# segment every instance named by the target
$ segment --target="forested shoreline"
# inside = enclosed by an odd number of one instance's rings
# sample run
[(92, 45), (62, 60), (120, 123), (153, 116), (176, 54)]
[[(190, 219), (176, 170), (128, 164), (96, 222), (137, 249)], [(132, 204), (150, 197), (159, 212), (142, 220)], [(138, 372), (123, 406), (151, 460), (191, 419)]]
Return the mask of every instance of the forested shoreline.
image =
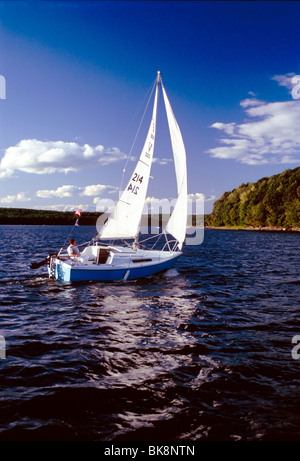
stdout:
[(300, 228), (300, 166), (292, 170), (288, 169), (281, 173), (270, 177), (265, 177), (254, 183), (242, 184), (230, 192), (225, 192), (214, 204), (212, 213), (206, 216), (206, 225), (212, 227), (234, 227), (262, 229), (274, 229), (278, 228), (285, 229)]
[[(64, 211), (40, 210), (21, 208), (0, 208), (0, 224), (33, 225), (74, 225), (78, 218), (75, 214), (75, 212)], [(96, 212), (83, 212), (79, 219), (79, 225), (96, 225), (96, 222), (100, 214)]]

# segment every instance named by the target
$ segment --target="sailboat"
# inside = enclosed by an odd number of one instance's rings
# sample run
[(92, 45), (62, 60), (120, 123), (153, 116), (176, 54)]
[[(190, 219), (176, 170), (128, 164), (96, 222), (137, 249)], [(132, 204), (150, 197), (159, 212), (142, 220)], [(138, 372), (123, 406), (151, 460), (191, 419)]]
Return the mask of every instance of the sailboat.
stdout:
[[(182, 253), (182, 247), (186, 236), (187, 216), (187, 178), (186, 153), (180, 129), (174, 115), (162, 81), (159, 70), (153, 87), (154, 97), (152, 115), (146, 139), (136, 166), (126, 186), (107, 221), (96, 238), (89, 242), (81, 253), (80, 257), (71, 257), (61, 252), (50, 257), (48, 267), (49, 277), (69, 282), (78, 281), (115, 281), (135, 279), (152, 275), (169, 269)], [(159, 236), (164, 235), (165, 244), (157, 250), (155, 246), (150, 247), (146, 246), (139, 240), (142, 215), (147, 192), (153, 158), (156, 130), (157, 110), (159, 90), (161, 86), (167, 117), (174, 159), (178, 196), (171, 215), (163, 231)]]

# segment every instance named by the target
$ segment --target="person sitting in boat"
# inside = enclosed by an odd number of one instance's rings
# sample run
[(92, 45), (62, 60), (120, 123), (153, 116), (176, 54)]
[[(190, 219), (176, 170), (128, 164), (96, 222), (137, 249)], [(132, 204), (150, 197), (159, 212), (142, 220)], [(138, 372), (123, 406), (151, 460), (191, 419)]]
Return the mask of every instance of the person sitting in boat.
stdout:
[(69, 256), (72, 257), (78, 257), (80, 256), (80, 252), (76, 245), (76, 243), (75, 239), (71, 239), (70, 242), (70, 244), (67, 250)]

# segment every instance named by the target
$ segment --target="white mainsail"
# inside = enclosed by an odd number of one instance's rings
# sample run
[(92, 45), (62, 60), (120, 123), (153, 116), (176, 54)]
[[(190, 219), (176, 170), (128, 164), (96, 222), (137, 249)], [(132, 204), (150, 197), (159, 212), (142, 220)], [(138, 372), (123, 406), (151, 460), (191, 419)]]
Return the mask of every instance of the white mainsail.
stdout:
[(185, 148), (180, 130), (169, 101), (165, 90), (162, 83), (163, 96), (165, 104), (169, 128), (174, 159), (177, 184), (178, 197), (172, 213), (165, 229), (166, 232), (169, 233), (178, 240), (179, 244), (178, 246), (180, 251), (186, 235), (187, 215), (187, 179), (186, 156)]
[(154, 150), (156, 127), (157, 102), (158, 98), (158, 90), (160, 74), (158, 73), (152, 117), (145, 143), (142, 150), (140, 157), (133, 173), (125, 189), (121, 195), (112, 214), (102, 232), (100, 237), (103, 239), (131, 239), (136, 237), (138, 233), (142, 214), (147, 192)]

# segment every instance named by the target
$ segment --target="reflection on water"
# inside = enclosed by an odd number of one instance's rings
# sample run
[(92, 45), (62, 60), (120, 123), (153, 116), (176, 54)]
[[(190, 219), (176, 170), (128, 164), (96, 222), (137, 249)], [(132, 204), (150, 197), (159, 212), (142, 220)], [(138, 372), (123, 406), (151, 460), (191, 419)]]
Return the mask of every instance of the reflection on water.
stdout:
[[(291, 357), (293, 335), (300, 334), (299, 310), (299, 235), (246, 232), (207, 231), (202, 246), (185, 247), (184, 254), (170, 271), (143, 280), (111, 283), (65, 283), (48, 279), (45, 266), (33, 271), (28, 268), (32, 261), (41, 259), (61, 246), (67, 229), (59, 226), (1, 226), (2, 264), (0, 268), (1, 334), (6, 340), (6, 359), (0, 362), (1, 409), (0, 418), (0, 439), (102, 440), (214, 440), (299, 439), (299, 363)], [(76, 241), (86, 241), (93, 236), (94, 228), (80, 227)], [(52, 243), (45, 253), (45, 242)]]

